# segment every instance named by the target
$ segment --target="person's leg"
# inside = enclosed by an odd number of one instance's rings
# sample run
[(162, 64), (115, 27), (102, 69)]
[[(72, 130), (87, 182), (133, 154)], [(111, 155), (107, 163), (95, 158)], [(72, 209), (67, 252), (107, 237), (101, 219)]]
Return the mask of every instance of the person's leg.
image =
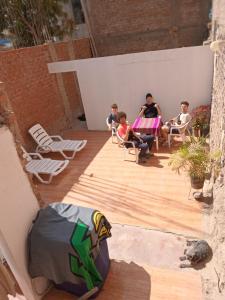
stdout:
[(167, 125), (163, 125), (165, 126), (162, 126), (161, 131), (162, 136), (165, 140), (166, 142), (168, 139), (169, 127)]
[[(135, 148), (139, 148), (139, 144), (140, 144), (138, 141), (134, 140), (135, 141), (131, 140), (134, 144), (135, 146)], [(132, 148), (133, 147), (131, 143), (125, 143), (125, 147), (128, 148)]]
[(148, 144), (146, 143), (141, 143), (138, 145), (138, 149), (139, 147), (141, 149), (139, 154), (139, 158), (141, 158), (145, 157), (146, 153), (148, 149)]
[(145, 144), (146, 143), (147, 143), (149, 150), (150, 152), (153, 145), (155, 137), (152, 135), (142, 135), (141, 138)]

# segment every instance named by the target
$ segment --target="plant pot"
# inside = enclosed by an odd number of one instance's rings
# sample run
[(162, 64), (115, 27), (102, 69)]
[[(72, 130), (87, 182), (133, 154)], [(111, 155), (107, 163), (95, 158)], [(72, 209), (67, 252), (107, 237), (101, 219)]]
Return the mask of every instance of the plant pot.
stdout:
[(191, 187), (195, 189), (202, 189), (204, 184), (204, 180), (206, 179), (202, 178), (194, 177), (189, 177), (191, 178)]
[(193, 135), (196, 137), (200, 137), (201, 135), (201, 130), (198, 128), (193, 128)]
[(207, 137), (209, 134), (209, 128), (205, 128), (201, 130), (201, 134), (203, 137)]

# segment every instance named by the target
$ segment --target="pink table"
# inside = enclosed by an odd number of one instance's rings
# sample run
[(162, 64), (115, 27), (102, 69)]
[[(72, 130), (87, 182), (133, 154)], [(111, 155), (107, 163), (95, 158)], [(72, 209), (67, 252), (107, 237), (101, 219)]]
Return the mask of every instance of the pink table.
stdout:
[(159, 134), (160, 129), (161, 125), (161, 119), (160, 117), (154, 118), (144, 118), (138, 117), (134, 122), (132, 126), (132, 129), (136, 132), (138, 132), (152, 134), (156, 136), (160, 135)]

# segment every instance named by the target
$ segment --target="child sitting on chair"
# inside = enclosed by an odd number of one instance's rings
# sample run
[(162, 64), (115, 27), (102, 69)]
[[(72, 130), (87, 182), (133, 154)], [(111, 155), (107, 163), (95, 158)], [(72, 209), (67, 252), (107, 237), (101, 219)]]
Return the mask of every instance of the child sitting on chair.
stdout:
[(107, 124), (109, 131), (110, 129), (111, 131), (112, 127), (117, 127), (118, 123), (118, 108), (117, 104), (112, 104), (111, 108), (111, 112), (107, 119)]
[[(154, 136), (150, 135), (142, 135), (140, 136), (136, 135), (130, 125), (127, 124), (126, 119), (126, 115), (123, 111), (118, 113), (118, 117), (119, 125), (117, 131), (120, 136), (125, 142), (125, 148), (129, 148), (133, 146), (129, 143), (126, 144), (126, 141), (130, 141), (134, 142), (136, 148), (142, 149), (141, 150), (139, 154), (139, 160), (140, 164), (145, 162), (145, 158), (148, 158), (153, 154), (150, 152), (154, 141)], [(150, 151), (149, 152), (149, 153), (146, 152)]]

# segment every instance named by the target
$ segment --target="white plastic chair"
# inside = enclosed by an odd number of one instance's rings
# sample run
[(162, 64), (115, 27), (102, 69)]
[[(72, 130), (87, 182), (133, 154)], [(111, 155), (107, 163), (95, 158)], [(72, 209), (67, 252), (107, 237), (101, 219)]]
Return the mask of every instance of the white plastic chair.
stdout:
[[(119, 143), (123, 148), (124, 152), (124, 160), (126, 160), (126, 154), (127, 152), (130, 153), (130, 150), (134, 150), (135, 154), (135, 160), (137, 164), (139, 161), (139, 149), (135, 147), (135, 143), (132, 141), (125, 141), (119, 134), (117, 130), (116, 132), (116, 136)], [(128, 148), (124, 145), (126, 144), (130, 144), (131, 146), (132, 147)]]
[[(40, 124), (37, 124), (32, 127), (29, 130), (30, 135), (31, 135), (38, 145), (36, 149), (36, 151), (40, 153), (57, 152), (61, 153), (64, 158), (69, 159), (73, 159), (76, 153), (84, 148), (87, 142), (87, 140), (66, 140), (62, 139), (62, 137), (58, 135), (53, 136), (49, 136), (47, 133)], [(66, 152), (72, 152), (71, 156), (66, 155), (65, 151)]]
[(190, 119), (188, 122), (182, 125), (178, 125), (174, 126), (172, 125), (170, 128), (170, 130), (168, 136), (168, 145), (170, 149), (171, 145), (171, 141), (172, 137), (176, 136), (181, 137), (183, 142), (185, 142), (186, 138), (186, 136), (185, 132), (188, 131), (190, 135), (189, 129), (190, 128), (188, 128), (191, 121)]
[[(52, 180), (53, 176), (55, 176), (62, 172), (67, 166), (69, 162), (69, 160), (53, 160), (48, 158), (44, 158), (38, 153), (28, 153), (21, 145), (21, 148), (23, 152), (23, 157), (27, 160), (27, 164), (25, 166), (25, 170), (38, 178), (39, 181), (45, 184), (49, 184)], [(43, 179), (41, 175), (48, 175), (48, 179), (47, 180)]]
[(109, 129), (111, 126), (111, 135), (112, 143), (114, 143), (115, 137), (117, 141), (116, 134), (116, 127), (114, 121), (111, 125), (108, 121), (108, 116), (106, 119), (106, 123)]

